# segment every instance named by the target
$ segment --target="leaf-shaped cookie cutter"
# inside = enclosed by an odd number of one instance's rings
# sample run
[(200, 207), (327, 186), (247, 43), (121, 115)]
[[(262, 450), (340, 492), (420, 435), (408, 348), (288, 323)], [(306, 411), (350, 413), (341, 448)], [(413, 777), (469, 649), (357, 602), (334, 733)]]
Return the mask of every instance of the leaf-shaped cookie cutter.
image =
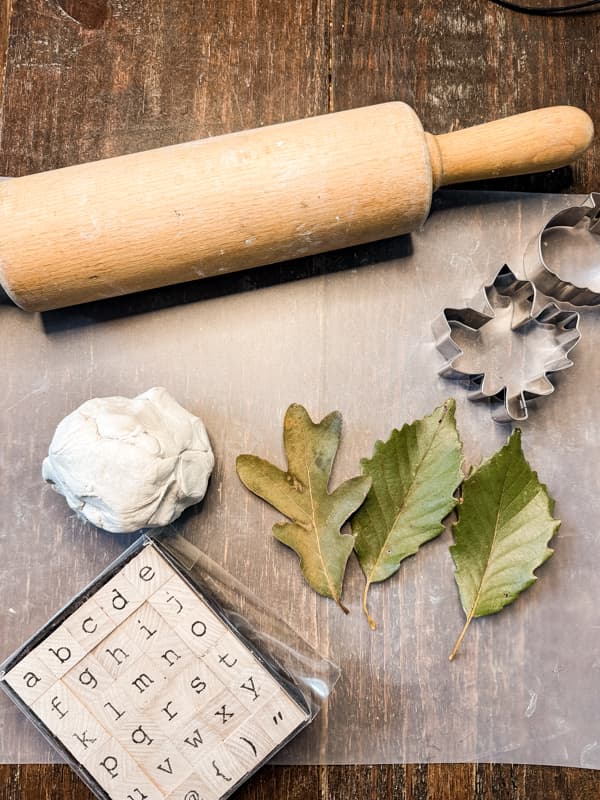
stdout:
[[(498, 422), (520, 422), (528, 418), (527, 400), (553, 393), (554, 387), (547, 375), (572, 367), (572, 361), (567, 357), (582, 336), (579, 330), (579, 314), (574, 311), (563, 311), (554, 302), (549, 302), (536, 312), (536, 287), (531, 281), (518, 279), (508, 266), (504, 265), (490, 284), (484, 285), (478, 294), (462, 309), (445, 308), (432, 324), (437, 348), (446, 359), (446, 363), (438, 373), (442, 376), (453, 379), (469, 379), (471, 387), (468, 398), (475, 401), (493, 399), (501, 402), (501, 406), (492, 408), (492, 418)], [(457, 327), (465, 328), (472, 332), (479, 331), (497, 316), (489, 300), (492, 289), (510, 308), (510, 330), (519, 331), (528, 339), (535, 340), (530, 335), (532, 328), (539, 326), (554, 329), (555, 345), (544, 362), (541, 370), (521, 379), (504, 376), (503, 386), (499, 389), (492, 385), (486, 371), (469, 372), (462, 369), (457, 362), (465, 353), (453, 338), (453, 329)], [(487, 354), (483, 352), (484, 361)]]
[[(535, 284), (539, 291), (559, 302), (566, 302), (576, 307), (600, 305), (600, 193), (591, 193), (583, 204), (565, 209), (554, 215), (530, 243), (524, 255), (524, 268), (527, 278)], [(578, 262), (583, 258), (583, 266), (579, 264), (578, 274), (585, 279), (585, 286), (578, 285), (559, 274), (561, 257), (556, 266), (552, 247), (553, 243), (563, 244), (558, 249), (558, 256), (561, 249), (567, 253), (567, 259)]]

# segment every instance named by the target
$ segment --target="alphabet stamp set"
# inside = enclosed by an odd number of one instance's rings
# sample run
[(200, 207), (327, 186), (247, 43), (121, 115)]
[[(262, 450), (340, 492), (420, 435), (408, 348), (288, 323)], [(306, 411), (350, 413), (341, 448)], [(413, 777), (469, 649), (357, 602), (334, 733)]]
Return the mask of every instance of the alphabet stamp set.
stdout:
[(1, 667), (0, 684), (99, 796), (113, 800), (214, 800), (225, 797), (312, 719), (305, 697), (269, 658), (248, 642), (156, 540), (145, 537), (69, 604)]

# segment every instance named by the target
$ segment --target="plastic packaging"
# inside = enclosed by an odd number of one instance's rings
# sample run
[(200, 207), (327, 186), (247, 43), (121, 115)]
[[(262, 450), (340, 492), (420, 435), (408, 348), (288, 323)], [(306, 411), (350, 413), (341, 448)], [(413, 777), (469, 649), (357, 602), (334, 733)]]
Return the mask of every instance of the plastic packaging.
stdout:
[(156, 537), (143, 536), (57, 614), (0, 668), (0, 685), (101, 800), (150, 800), (196, 798), (225, 798), (311, 722), (339, 676), (337, 667), (317, 654), (284, 624), (268, 625), (268, 636), (263, 636), (250, 620), (259, 617), (265, 625), (265, 610), (243, 587), (176, 534), (164, 546)]

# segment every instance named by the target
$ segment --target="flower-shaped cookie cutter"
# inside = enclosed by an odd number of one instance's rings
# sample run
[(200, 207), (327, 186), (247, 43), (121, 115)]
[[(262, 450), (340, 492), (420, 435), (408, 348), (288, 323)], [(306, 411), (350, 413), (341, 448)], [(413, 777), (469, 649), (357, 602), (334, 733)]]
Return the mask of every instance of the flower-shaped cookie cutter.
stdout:
[(582, 205), (570, 207), (554, 215), (530, 243), (524, 255), (524, 267), (527, 278), (533, 282), (540, 292), (560, 302), (566, 302), (575, 307), (600, 305), (600, 193), (592, 193)]
[(502, 405), (492, 407), (492, 417), (499, 422), (524, 421), (528, 416), (527, 402), (534, 398), (551, 394), (555, 388), (547, 375), (566, 369), (573, 364), (567, 356), (580, 339), (579, 314), (574, 311), (563, 311), (551, 301), (536, 312), (536, 288), (530, 280), (519, 280), (506, 264), (489, 283), (462, 309), (445, 308), (432, 325), (438, 349), (447, 360), (440, 372), (442, 376), (454, 379), (469, 379), (471, 387), (469, 398), (473, 400), (498, 400)]

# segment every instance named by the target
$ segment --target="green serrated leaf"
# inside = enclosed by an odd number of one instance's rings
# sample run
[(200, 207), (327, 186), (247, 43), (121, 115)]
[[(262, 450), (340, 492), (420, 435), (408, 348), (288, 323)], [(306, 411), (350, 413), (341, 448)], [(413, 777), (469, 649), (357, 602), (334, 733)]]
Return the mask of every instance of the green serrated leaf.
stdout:
[(552, 516), (554, 502), (526, 460), (522, 450), (520, 430), (515, 430), (504, 447), (474, 471), (465, 482), (457, 522), (454, 526), (454, 544), (450, 549), (456, 567), (455, 577), (459, 590), (461, 602), (467, 618), (450, 658), (453, 659), (472, 619), (496, 613), (512, 602), (537, 579), (533, 572), (554, 553), (548, 545), (561, 523)]
[(370, 478), (356, 477), (345, 482), (330, 494), (328, 488), (331, 471), (341, 436), (342, 416), (334, 411), (317, 424), (313, 423), (307, 412), (301, 405), (292, 404), (286, 413), (284, 423), (284, 445), (288, 462), (287, 472), (253, 455), (239, 455), (236, 463), (238, 475), (247, 488), (273, 506), (293, 522), (273, 525), (273, 534), (280, 541), (290, 547), (300, 556), (302, 573), (313, 589), (320, 594), (332, 598), (347, 613), (341, 601), (343, 580), (347, 562), (354, 546), (354, 536), (341, 533), (341, 527), (364, 500), (370, 486)]
[(362, 472), (373, 480), (365, 502), (352, 519), (352, 529), (356, 536), (355, 549), (366, 579), (363, 600), (363, 609), (372, 628), (376, 625), (368, 612), (367, 595), (371, 584), (385, 580), (395, 573), (404, 559), (416, 553), (421, 545), (439, 535), (444, 530), (441, 522), (454, 507), (457, 501), (453, 495), (463, 478), (461, 470), (461, 444), (456, 427), (455, 401), (451, 399), (434, 410), (432, 414), (405, 426), (400, 430), (394, 429), (386, 442), (376, 442), (372, 459), (361, 460)]

